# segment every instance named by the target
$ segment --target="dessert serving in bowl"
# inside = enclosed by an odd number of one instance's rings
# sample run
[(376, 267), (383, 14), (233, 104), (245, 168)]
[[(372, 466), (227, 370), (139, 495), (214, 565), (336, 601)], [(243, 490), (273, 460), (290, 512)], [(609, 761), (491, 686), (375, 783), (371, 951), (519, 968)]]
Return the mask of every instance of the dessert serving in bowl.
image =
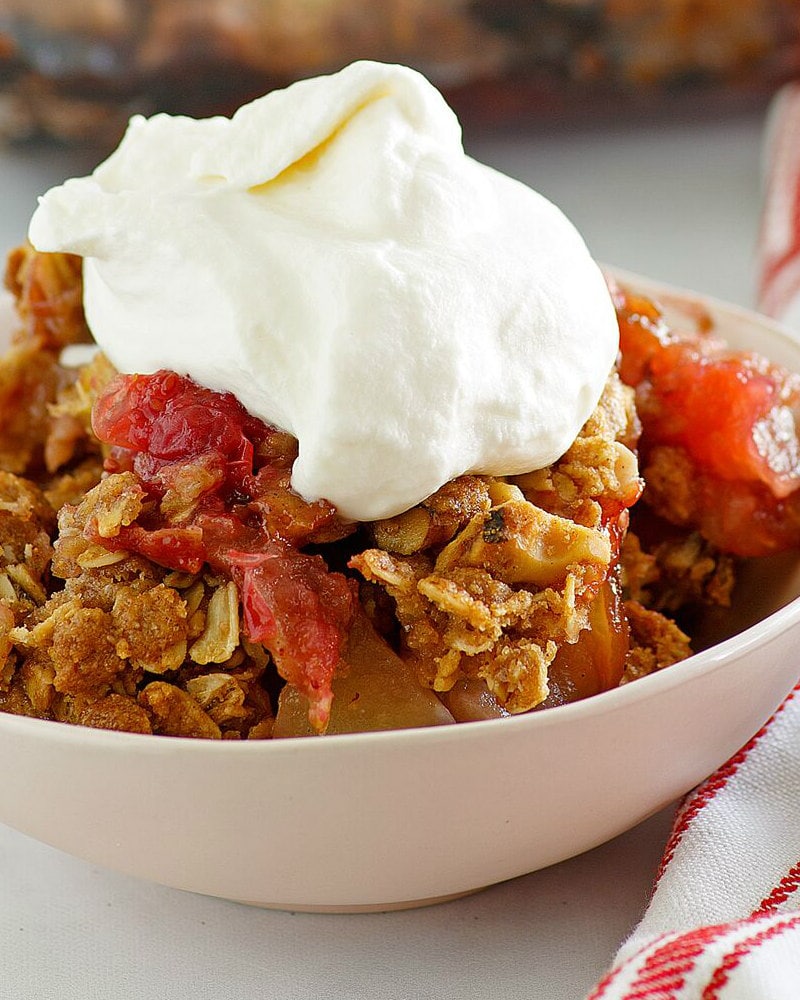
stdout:
[[(266, 905), (329, 908), (398, 906), (454, 895), (553, 862), (611, 837), (692, 786), (752, 734), (791, 686), (795, 583), (790, 558), (774, 554), (795, 546), (797, 360), (791, 343), (759, 319), (622, 276), (605, 279), (564, 217), (536, 194), (464, 157), (450, 111), (420, 77), (398, 68), (362, 64), (213, 122), (138, 121), (118, 152), (94, 174), (46, 195), (30, 227), (33, 244), (12, 253), (6, 275), (19, 315), (2, 374), (3, 456), (2, 670), (0, 732), (6, 762), (0, 819), (86, 858), (169, 884)], [(775, 360), (733, 352), (718, 335)]]

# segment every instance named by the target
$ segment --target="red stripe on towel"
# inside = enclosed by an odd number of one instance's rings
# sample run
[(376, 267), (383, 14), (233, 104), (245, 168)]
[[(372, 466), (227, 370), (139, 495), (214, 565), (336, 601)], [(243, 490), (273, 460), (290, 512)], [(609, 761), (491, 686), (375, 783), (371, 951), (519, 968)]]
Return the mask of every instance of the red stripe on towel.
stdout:
[(743, 959), (757, 947), (787, 930), (794, 928), (800, 923), (800, 914), (795, 914), (792, 918), (777, 920), (750, 937), (739, 941), (718, 966), (701, 996), (701, 1000), (720, 1000), (721, 991), (728, 983), (731, 975), (741, 963)]
[(669, 838), (660, 864), (655, 877), (653, 889), (657, 886), (673, 857), (683, 837), (692, 821), (729, 781), (743, 764), (753, 749), (767, 733), (771, 725), (797, 693), (799, 686), (798, 684), (759, 731), (731, 758), (689, 796), (683, 809), (678, 815)]
[(668, 941), (651, 952), (644, 961), (634, 980), (622, 995), (619, 1000), (679, 1000), (679, 994), (686, 982), (686, 976), (693, 971), (708, 946), (729, 932), (730, 924), (701, 927), (690, 931)]
[(772, 913), (795, 892), (800, 888), (800, 861), (798, 861), (774, 887), (753, 912), (752, 916), (757, 917)]

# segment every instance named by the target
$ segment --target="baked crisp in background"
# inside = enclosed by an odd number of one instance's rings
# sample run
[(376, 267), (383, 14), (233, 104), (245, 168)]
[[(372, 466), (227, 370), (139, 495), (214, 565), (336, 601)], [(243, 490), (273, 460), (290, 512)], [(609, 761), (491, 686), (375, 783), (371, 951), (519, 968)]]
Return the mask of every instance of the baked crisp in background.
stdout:
[(0, 131), (8, 136), (47, 135), (111, 147), (131, 112), (228, 113), (247, 100), (299, 78), (335, 71), (357, 58), (404, 63), (422, 71), (443, 91), (462, 119), (501, 122), (608, 113), (609, 109), (646, 110), (678, 108), (688, 112), (709, 99), (715, 108), (763, 97), (800, 71), (800, 10), (794, 0), (392, 0), (378, 4), (363, 0), (67, 0), (46, 4), (34, 0), (5, 0), (0, 16)]

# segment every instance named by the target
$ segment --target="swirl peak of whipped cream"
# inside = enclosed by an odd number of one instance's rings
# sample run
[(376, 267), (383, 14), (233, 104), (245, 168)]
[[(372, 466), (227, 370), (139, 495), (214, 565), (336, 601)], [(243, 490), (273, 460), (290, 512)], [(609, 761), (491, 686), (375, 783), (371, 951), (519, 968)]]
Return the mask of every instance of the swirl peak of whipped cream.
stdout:
[(464, 155), (458, 121), (437, 90), (418, 73), (403, 67), (360, 61), (331, 76), (305, 80), (245, 105), (230, 118), (135, 117), (118, 149), (88, 177), (72, 179), (43, 196), (30, 224), (30, 239), (38, 249), (83, 255), (85, 313), (96, 340), (117, 368), (132, 374), (170, 368), (216, 390), (232, 392), (255, 415), (291, 433), (300, 441), (291, 484), (305, 499), (327, 498), (347, 517), (365, 521), (400, 513), (461, 473), (516, 474), (548, 465), (566, 451), (596, 404), (617, 352), (618, 330), (603, 277), (575, 229), (559, 210), (536, 192)]

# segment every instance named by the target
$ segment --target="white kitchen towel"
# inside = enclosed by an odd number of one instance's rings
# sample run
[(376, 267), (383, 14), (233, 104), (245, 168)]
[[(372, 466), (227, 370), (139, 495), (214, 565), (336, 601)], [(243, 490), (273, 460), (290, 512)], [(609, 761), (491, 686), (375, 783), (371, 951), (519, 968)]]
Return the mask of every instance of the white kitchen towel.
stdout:
[(652, 897), (642, 921), (621, 949), (611, 970), (589, 996), (593, 1000), (800, 1000), (800, 688), (799, 684), (761, 730), (732, 758), (686, 798), (677, 813), (655, 881)]
[[(612, 967), (591, 993), (589, 1000), (800, 1000), (800, 684), (747, 745), (681, 802), (644, 917), (618, 953)], [(763, 214), (757, 249), (758, 307), (800, 334), (800, 83), (786, 86), (775, 99), (769, 113), (764, 146)]]

